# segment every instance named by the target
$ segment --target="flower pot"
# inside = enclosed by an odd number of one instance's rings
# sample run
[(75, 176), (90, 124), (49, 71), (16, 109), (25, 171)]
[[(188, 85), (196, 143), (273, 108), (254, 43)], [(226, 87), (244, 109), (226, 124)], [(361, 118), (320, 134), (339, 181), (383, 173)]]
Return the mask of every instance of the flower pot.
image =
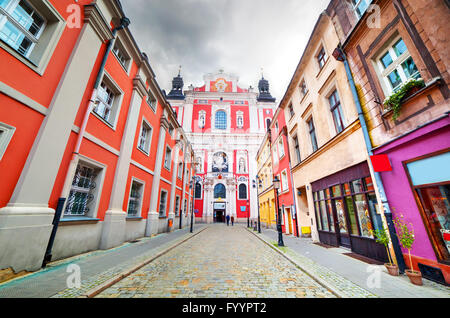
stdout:
[(409, 278), (412, 284), (416, 285), (421, 286), (423, 285), (421, 272), (409, 270), (405, 270), (405, 272)]
[(399, 276), (399, 270), (397, 265), (388, 263), (385, 263), (384, 265), (388, 271), (389, 274), (393, 276)]

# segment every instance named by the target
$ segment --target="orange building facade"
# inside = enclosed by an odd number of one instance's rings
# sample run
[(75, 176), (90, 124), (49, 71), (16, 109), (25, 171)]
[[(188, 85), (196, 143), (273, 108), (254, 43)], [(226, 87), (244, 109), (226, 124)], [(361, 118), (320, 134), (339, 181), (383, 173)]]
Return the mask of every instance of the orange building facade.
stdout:
[(0, 270), (31, 271), (41, 268), (52, 232), (55, 214), (59, 223), (51, 250), (52, 260), (59, 259), (98, 249), (108, 249), (129, 241), (186, 226), (190, 220), (188, 213), (192, 198), (189, 182), (193, 174), (191, 163), (192, 148), (170, 105), (157, 83), (147, 55), (141, 51), (127, 27), (129, 23), (119, 1), (80, 1), (76, 4), (67, 0), (1, 0), (0, 5), (0, 163), (1, 188), (0, 197)]

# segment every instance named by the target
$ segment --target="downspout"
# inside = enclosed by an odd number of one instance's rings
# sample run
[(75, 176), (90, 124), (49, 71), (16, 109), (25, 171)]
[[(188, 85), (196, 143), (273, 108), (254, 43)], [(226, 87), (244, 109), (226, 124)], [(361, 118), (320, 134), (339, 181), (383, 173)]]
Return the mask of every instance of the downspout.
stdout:
[[(380, 173), (374, 171), (374, 175), (380, 197), (390, 236), (400, 273), (403, 274), (406, 267), (400, 247), (395, 227), (393, 223), (393, 218), (385, 192), (384, 187)], [(359, 99), (356, 88), (346, 55), (341, 46), (338, 46), (333, 54), (334, 57), (339, 61), (344, 62), (345, 69), (357, 110), (359, 119), (363, 133), (366, 146), (369, 156), (373, 156), (373, 151), (372, 144), (363, 112)], [(372, 164), (369, 159), (368, 164), (373, 168)]]
[[(84, 137), (89, 117), (96, 103), (98, 88), (103, 75), (107, 60), (115, 42), (117, 32), (129, 26), (130, 22), (129, 18), (123, 17), (120, 25), (112, 30), (113, 38), (110, 40), (102, 61), (100, 68), (98, 72), (93, 91), (86, 111), (80, 129), (69, 167), (68, 172), (75, 171), (77, 162), (77, 157), (79, 153), (82, 141)], [(53, 222), (53, 227), (42, 265), (43, 269), (52, 260), (52, 249), (64, 205), (67, 198), (63, 197), (64, 193), (68, 193), (70, 185), (66, 182), (62, 190), (58, 203)]]

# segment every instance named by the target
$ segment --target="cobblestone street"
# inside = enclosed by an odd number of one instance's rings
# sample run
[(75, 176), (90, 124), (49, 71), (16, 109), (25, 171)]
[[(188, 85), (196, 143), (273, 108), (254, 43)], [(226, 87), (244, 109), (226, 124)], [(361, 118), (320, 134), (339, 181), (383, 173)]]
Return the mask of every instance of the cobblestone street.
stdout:
[(164, 298), (168, 297), (223, 298), (245, 298), (249, 297), (266, 298), (332, 298), (336, 296), (256, 237), (250, 233), (242, 226), (212, 225), (198, 235), (99, 294), (97, 297), (118, 297), (122, 298), (137, 297)]

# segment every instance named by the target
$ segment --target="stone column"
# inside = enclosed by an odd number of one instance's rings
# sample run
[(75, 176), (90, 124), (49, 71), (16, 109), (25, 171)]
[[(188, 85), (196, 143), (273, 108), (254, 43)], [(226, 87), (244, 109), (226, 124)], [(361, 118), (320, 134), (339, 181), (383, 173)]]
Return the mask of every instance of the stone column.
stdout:
[(159, 191), (163, 159), (165, 144), (166, 132), (169, 126), (168, 122), (165, 116), (166, 112), (164, 110), (164, 114), (161, 118), (160, 123), (160, 130), (158, 142), (158, 146), (156, 156), (155, 168), (152, 185), (152, 189), (150, 201), (150, 205), (148, 215), (149, 215), (146, 226), (145, 236), (151, 236), (157, 234), (158, 228), (158, 224), (159, 216), (158, 209), (157, 205), (159, 197)]
[(0, 269), (11, 268), (17, 273), (24, 270), (31, 271), (40, 270), (53, 225), (54, 209), (49, 208), (48, 203), (61, 162), (66, 149), (72, 128), (101, 47), (104, 42), (112, 39), (112, 34), (109, 26), (95, 5), (87, 5), (85, 9), (84, 25), (64, 71), (49, 107), (48, 112), (40, 128), (21, 174), (8, 205), (0, 210)]
[(139, 125), (138, 121), (143, 98), (146, 94), (145, 84), (140, 77), (134, 78), (134, 88), (130, 105), (126, 124), (123, 136), (112, 189), (109, 208), (106, 212), (101, 234), (100, 249), (109, 249), (119, 245), (125, 241), (126, 221), (127, 212), (123, 210), (123, 204), (125, 199), (126, 188), (136, 132)]

